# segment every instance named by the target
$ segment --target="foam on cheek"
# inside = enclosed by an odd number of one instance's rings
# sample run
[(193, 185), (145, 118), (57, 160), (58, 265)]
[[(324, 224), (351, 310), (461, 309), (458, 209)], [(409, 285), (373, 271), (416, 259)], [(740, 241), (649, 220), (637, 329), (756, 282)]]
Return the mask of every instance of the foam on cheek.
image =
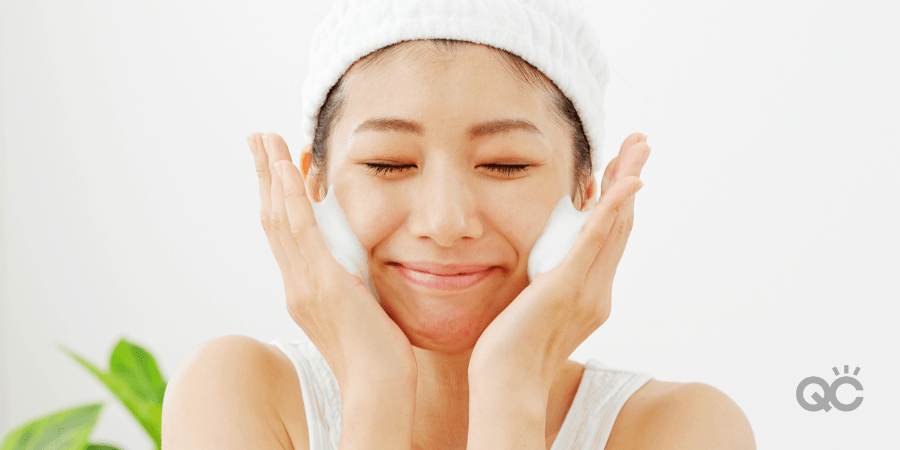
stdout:
[(579, 211), (575, 208), (569, 195), (565, 195), (557, 204), (550, 216), (544, 230), (533, 247), (529, 256), (527, 271), (530, 283), (538, 274), (548, 272), (559, 266), (573, 246), (579, 233), (589, 217), (591, 210)]
[(320, 202), (311, 202), (317, 224), (324, 237), (330, 251), (335, 260), (350, 273), (359, 277), (370, 291), (376, 300), (380, 302), (380, 298), (371, 278), (366, 251), (350, 227), (336, 197), (333, 185), (330, 185), (326, 197)]

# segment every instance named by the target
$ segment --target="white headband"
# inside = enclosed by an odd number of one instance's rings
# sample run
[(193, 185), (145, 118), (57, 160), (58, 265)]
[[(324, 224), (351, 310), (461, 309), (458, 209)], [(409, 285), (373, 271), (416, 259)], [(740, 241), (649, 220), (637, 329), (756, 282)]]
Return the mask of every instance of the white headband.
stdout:
[(555, 84), (574, 104), (591, 148), (593, 172), (602, 170), (602, 145), (604, 138), (604, 97), (609, 75), (606, 57), (601, 51), (599, 38), (587, 23), (563, 0), (338, 0), (313, 33), (309, 53), (309, 72), (303, 84), (301, 102), (302, 128), (304, 143), (312, 143), (318, 114), (330, 89), (354, 62), (374, 51), (401, 41), (444, 38), (474, 42), (505, 50), (520, 57), (537, 68)]

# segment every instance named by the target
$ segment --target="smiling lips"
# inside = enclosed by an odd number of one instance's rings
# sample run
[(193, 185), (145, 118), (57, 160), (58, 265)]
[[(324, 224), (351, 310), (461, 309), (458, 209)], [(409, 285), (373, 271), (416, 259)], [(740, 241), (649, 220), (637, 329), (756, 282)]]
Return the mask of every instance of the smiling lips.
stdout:
[(392, 265), (403, 277), (412, 283), (424, 287), (443, 290), (463, 290), (475, 285), (491, 275), (494, 271), (495, 266), (487, 265), (452, 265), (423, 262), (410, 262), (408, 263), (400, 263)]

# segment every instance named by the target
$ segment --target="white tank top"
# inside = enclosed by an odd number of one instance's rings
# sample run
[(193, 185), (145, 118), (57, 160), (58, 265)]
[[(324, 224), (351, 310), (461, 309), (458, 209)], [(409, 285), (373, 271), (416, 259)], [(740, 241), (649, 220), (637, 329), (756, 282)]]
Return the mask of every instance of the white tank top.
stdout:
[[(648, 374), (621, 370), (608, 367), (593, 359), (589, 359), (585, 364), (585, 369), (573, 402), (553, 443), (550, 450), (604, 450), (619, 411), (630, 396), (652, 378)], [(281, 350), (292, 362), (298, 374), (309, 434), (311, 450), (337, 450), (341, 431), (341, 403), (338, 383), (323, 356), (308, 339), (294, 341), (275, 340), (270, 342)]]

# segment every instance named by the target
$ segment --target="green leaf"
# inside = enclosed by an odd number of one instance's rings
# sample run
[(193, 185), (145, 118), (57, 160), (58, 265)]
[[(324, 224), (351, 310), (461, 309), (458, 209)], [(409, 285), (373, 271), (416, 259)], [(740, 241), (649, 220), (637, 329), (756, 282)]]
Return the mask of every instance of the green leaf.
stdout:
[(88, 444), (88, 437), (96, 422), (100, 411), (103, 405), (98, 403), (73, 408), (52, 414), (36, 420), (17, 429), (7, 436), (0, 450), (83, 450)]
[(120, 450), (119, 448), (111, 445), (103, 444), (91, 444), (84, 450)]
[(136, 345), (121, 340), (113, 351), (110, 363), (112, 372), (120, 374), (124, 378), (132, 381), (132, 386), (141, 397), (147, 401), (153, 401), (162, 405), (166, 384), (161, 375), (157, 365), (152, 355), (144, 349)]
[(123, 339), (116, 346), (110, 358), (110, 371), (105, 373), (75, 353), (60, 345), (62, 349), (96, 376), (121, 400), (155, 442), (158, 448), (161, 448), (161, 427), (162, 405), (166, 384), (153, 357), (144, 349)]

